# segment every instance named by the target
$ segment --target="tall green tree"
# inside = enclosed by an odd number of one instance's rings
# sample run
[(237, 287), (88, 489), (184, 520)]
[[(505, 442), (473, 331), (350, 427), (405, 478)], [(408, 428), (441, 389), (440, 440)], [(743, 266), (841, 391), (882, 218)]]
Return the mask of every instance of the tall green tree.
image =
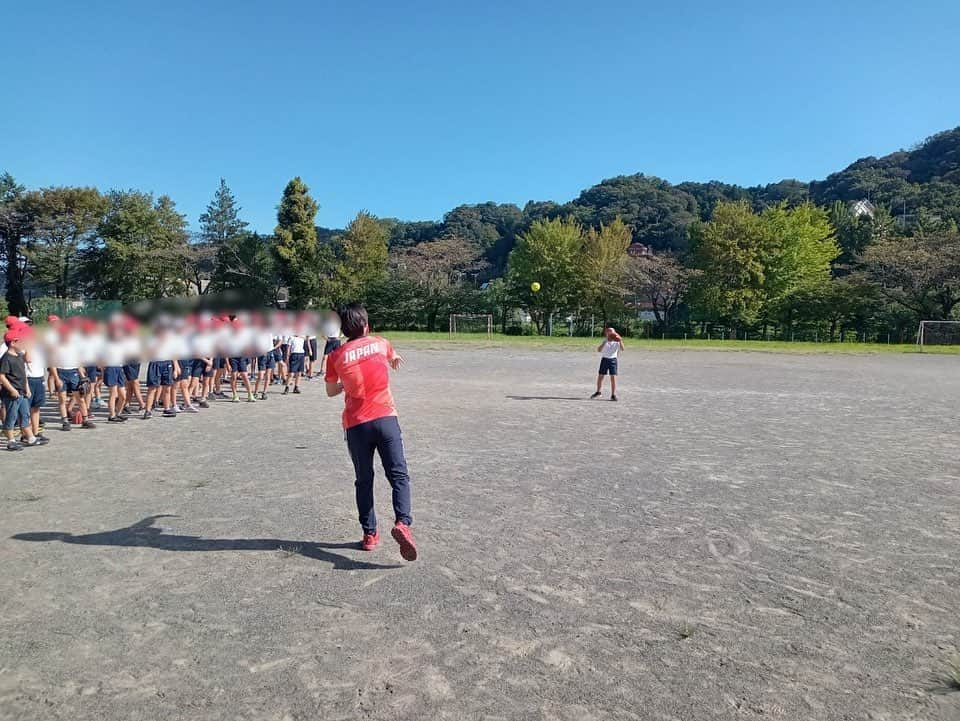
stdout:
[(277, 262), (270, 238), (265, 238), (256, 233), (243, 232), (238, 235), (222, 243), (217, 256), (217, 266), (211, 284), (216, 291), (239, 291), (248, 296), (250, 303), (258, 305), (276, 305), (279, 290), (280, 280), (277, 274)]
[(5, 298), (8, 312), (15, 315), (25, 315), (29, 310), (25, 295), (24, 286), (26, 267), (26, 260), (21, 250), (21, 243), (28, 230), (28, 222), (19, 205), (19, 201), (25, 191), (24, 187), (16, 182), (11, 173), (5, 172), (0, 175), (0, 242), (0, 258), (3, 262), (5, 273)]
[(202, 240), (217, 245), (237, 237), (247, 230), (248, 224), (240, 218), (239, 214), (241, 209), (237, 203), (235, 197), (223, 178), (221, 178), (219, 186), (212, 201), (208, 205), (205, 212), (200, 216), (200, 232)]
[(114, 191), (109, 196), (110, 206), (99, 229), (100, 244), (89, 249), (85, 256), (84, 267), (90, 290), (95, 296), (128, 302), (154, 299), (178, 295), (186, 291), (188, 283), (186, 265), (189, 252), (186, 218), (176, 210), (174, 202), (167, 196), (161, 196), (155, 202), (150, 194), (137, 191)]
[(827, 211), (808, 202), (804, 202), (794, 207), (788, 207), (784, 202), (768, 208), (760, 215), (764, 231), (761, 261), (764, 269), (762, 286), (765, 320), (772, 321), (779, 314), (781, 305), (793, 294), (807, 288), (829, 282), (831, 263), (841, 254), (835, 239), (835, 231), (829, 220)]
[(767, 208), (759, 215), (753, 213), (745, 201), (717, 204), (711, 221), (692, 228), (692, 266), (700, 271), (693, 283), (691, 300), (701, 320), (716, 320), (742, 327), (772, 321), (781, 311), (781, 307), (794, 292), (830, 280), (830, 263), (840, 254), (826, 211), (806, 202), (790, 208), (784, 203)]
[(760, 217), (754, 214), (746, 201), (717, 203), (710, 222), (694, 225), (691, 229), (691, 266), (700, 271), (691, 286), (690, 299), (697, 315), (706, 320), (714, 320), (741, 326), (754, 324), (760, 318), (765, 298), (763, 288), (765, 281), (764, 255), (766, 230)]
[(249, 240), (246, 236), (248, 224), (240, 218), (240, 208), (225, 179), (221, 177), (219, 186), (213, 198), (200, 218), (200, 233), (199, 242), (193, 244), (191, 248), (194, 280), (198, 293), (203, 293), (212, 288), (223, 290), (231, 287), (227, 280), (234, 277), (238, 258), (247, 255), (240, 252), (239, 246)]
[(63, 299), (76, 294), (80, 249), (93, 241), (109, 204), (109, 200), (92, 187), (54, 187), (28, 192), (20, 200), (20, 207), (28, 220), (29, 230), (23, 250), (29, 264), (28, 271), (33, 282), (49, 289), (55, 297)]
[(583, 285), (585, 296), (589, 304), (608, 320), (615, 300), (619, 300), (623, 293), (624, 271), (628, 257), (627, 250), (632, 241), (632, 231), (619, 217), (608, 224), (601, 224), (600, 229), (590, 228), (585, 235), (582, 257)]
[(300, 177), (295, 177), (286, 185), (278, 210), (278, 222), (275, 232), (276, 241), (274, 246), (278, 261), (278, 270), (288, 289), (290, 306), (294, 308), (307, 308), (319, 301), (321, 288), (321, 271), (316, 228), (314, 222), (319, 206), (309, 194), (309, 190)]
[[(583, 241), (583, 232), (579, 223), (572, 219), (553, 219), (534, 222), (527, 232), (520, 235), (517, 243), (509, 258), (508, 269), (508, 284), (512, 295), (518, 303), (527, 309), (536, 324), (538, 332), (552, 334), (553, 315), (561, 310), (575, 305), (577, 296), (581, 288), (579, 266)], [(540, 289), (536, 293), (532, 288), (532, 283), (539, 283)]]
[(346, 302), (363, 297), (367, 290), (385, 278), (387, 270), (388, 252), (388, 231), (375, 216), (362, 210), (349, 224), (342, 238), (342, 258), (337, 267), (335, 301)]

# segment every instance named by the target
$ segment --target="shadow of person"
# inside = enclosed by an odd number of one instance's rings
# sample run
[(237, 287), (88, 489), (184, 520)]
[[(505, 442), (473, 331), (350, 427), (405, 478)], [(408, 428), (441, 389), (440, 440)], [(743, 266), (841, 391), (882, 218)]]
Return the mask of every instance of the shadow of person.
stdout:
[(528, 401), (578, 401), (589, 402), (590, 398), (584, 397), (540, 396), (529, 396), (507, 395), (506, 398), (511, 400)]
[(147, 517), (127, 527), (95, 533), (81, 534), (48, 531), (19, 533), (12, 536), (14, 540), (40, 542), (58, 541), (70, 544), (100, 546), (145, 547), (177, 552), (246, 551), (279, 551), (330, 563), (334, 570), (367, 570), (400, 568), (398, 564), (386, 565), (357, 561), (341, 554), (333, 553), (328, 549), (359, 549), (359, 543), (324, 543), (264, 538), (251, 539), (237, 538), (208, 538), (167, 533), (153, 524), (159, 519), (177, 517), (171, 514), (160, 514)]

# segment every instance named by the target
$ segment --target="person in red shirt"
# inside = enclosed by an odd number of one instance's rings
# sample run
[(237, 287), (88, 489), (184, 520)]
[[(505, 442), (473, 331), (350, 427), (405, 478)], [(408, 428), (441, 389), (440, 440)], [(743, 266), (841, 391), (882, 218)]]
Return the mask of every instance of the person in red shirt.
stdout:
[(400, 546), (401, 557), (410, 562), (417, 559), (417, 550), (410, 527), (412, 523), (409, 479), (395, 404), (389, 386), (389, 369), (399, 370), (404, 360), (385, 339), (369, 335), (368, 314), (361, 304), (351, 304), (339, 312), (342, 331), (348, 340), (345, 344), (331, 353), (327, 361), (325, 377), (327, 395), (332, 398), (342, 393), (346, 396), (343, 420), (347, 444), (356, 473), (356, 501), (363, 533), (362, 548), (371, 552), (380, 541), (374, 507), (374, 453), (378, 452), (391, 488), (395, 522), (391, 534)]

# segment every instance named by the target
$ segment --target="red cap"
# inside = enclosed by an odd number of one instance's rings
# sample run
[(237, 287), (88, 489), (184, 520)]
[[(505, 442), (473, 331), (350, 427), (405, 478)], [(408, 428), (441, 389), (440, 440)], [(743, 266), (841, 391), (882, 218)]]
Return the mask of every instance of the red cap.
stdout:
[(58, 322), (61, 320), (59, 316), (54, 314), (52, 314), (47, 316), (47, 319), (46, 319), (48, 323), (53, 323)]
[(5, 333), (3, 337), (4, 343), (9, 344), (16, 341), (28, 340), (32, 332), (30, 328), (24, 325), (19, 325), (12, 328)]
[(5, 323), (8, 328), (12, 328), (16, 326), (21, 325), (21, 322), (17, 316), (12, 315), (8, 315), (5, 319)]

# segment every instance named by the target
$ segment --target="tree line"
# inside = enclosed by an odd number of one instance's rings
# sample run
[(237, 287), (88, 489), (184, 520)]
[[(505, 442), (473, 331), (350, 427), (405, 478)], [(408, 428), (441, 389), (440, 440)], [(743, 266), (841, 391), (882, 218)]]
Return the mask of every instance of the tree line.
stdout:
[(909, 338), (920, 318), (949, 319), (960, 302), (960, 238), (960, 131), (937, 134), (913, 150), (862, 160), (816, 184), (787, 181), (751, 189), (719, 183), (671, 183), (641, 174), (605, 180), (566, 204), (533, 201), (524, 206), (490, 203), (456, 207), (440, 221), (407, 222), (359, 212), (345, 229), (329, 229), (316, 225), (319, 206), (300, 177), (292, 179), (282, 192), (273, 234), (252, 233), (233, 194), (222, 179), (194, 234), (170, 197), (133, 190), (102, 193), (93, 188), (22, 188), (8, 173), (0, 176), (0, 251), (8, 311), (25, 314), (38, 297), (115, 299), (123, 302), (240, 290), (255, 305), (323, 308), (358, 298), (366, 302), (379, 328), (444, 329), (448, 313), (491, 313), (505, 332), (592, 332), (595, 325), (614, 322), (627, 333), (729, 335), (780, 338)]

